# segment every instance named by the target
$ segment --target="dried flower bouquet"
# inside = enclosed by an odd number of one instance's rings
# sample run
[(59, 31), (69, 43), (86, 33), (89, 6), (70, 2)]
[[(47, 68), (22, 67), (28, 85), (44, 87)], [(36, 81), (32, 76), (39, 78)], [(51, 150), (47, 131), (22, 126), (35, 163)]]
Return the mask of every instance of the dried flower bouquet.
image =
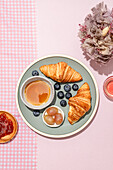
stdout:
[(92, 15), (90, 14), (86, 16), (85, 20), (83, 25), (79, 24), (80, 27), (78, 36), (79, 35), (81, 42), (81, 46), (83, 50), (90, 58), (94, 59), (99, 62), (104, 63), (105, 63), (110, 60), (113, 56), (113, 8), (111, 11), (106, 7), (108, 6), (103, 4), (105, 3), (104, 2), (100, 3), (90, 10), (92, 10)]

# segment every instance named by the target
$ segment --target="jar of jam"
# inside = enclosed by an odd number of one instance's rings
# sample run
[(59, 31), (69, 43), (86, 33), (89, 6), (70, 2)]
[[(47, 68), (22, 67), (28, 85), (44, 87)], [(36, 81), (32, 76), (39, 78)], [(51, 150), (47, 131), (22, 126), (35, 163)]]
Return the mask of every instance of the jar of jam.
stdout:
[(4, 143), (10, 141), (15, 135), (17, 131), (17, 122), (15, 118), (9, 113), (4, 111), (0, 111), (0, 143)]
[(105, 96), (110, 100), (113, 101), (113, 76), (108, 77), (104, 82), (103, 87), (103, 88)]

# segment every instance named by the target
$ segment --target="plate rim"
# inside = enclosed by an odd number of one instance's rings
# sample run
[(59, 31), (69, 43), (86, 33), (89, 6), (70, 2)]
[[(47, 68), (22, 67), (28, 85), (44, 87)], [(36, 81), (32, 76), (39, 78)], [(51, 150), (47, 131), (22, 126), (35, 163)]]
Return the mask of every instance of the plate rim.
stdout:
[[(99, 102), (99, 90), (97, 84), (97, 82), (95, 78), (90, 70), (87, 66), (77, 59), (71, 56), (66, 55), (62, 54), (53, 54), (49, 55), (46, 55), (42, 57), (40, 57), (29, 64), (24, 70), (20, 76), (20, 77), (17, 83), (16, 90), (16, 105), (18, 110), (21, 117), (28, 127), (29, 127), (35, 132), (43, 136), (51, 138), (64, 138), (77, 134), (87, 127), (88, 125), (93, 119), (95, 115), (98, 108)], [(57, 56), (70, 59), (78, 63), (86, 69), (92, 78), (95, 86), (96, 94), (96, 100), (95, 107), (91, 116), (90, 117), (81, 127), (74, 131), (66, 134), (60, 135), (55, 135), (49, 134), (42, 132), (39, 130), (38, 130), (30, 125), (24, 117), (20, 109), (18, 99), (18, 90), (20, 82), (22, 78), (25, 73), (32, 65), (41, 60), (48, 58), (55, 57), (59, 57)]]

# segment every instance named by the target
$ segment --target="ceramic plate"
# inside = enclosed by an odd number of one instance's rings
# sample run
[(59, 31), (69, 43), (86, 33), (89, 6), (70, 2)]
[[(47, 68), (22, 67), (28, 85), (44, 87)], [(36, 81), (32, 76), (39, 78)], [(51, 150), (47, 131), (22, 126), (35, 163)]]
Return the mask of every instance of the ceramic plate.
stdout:
[[(99, 94), (97, 84), (94, 77), (87, 67), (79, 61), (71, 57), (62, 55), (53, 55), (51, 56), (46, 56), (44, 57), (39, 59), (31, 64), (24, 72), (21, 76), (19, 80), (17, 85), (16, 96), (16, 101), (19, 112), (22, 118), (27, 125), (36, 132), (44, 136), (55, 138), (61, 138), (73, 135), (79, 132), (83, 129), (90, 123), (94, 116), (96, 112), (98, 106), (99, 98)], [(84, 117), (79, 120), (79, 121), (72, 125), (69, 123), (67, 118), (68, 116), (68, 112), (69, 108), (68, 104), (67, 105), (66, 107), (61, 107), (60, 104), (60, 98), (59, 100), (56, 96), (52, 103), (52, 105), (55, 105), (59, 107), (64, 111), (65, 115), (65, 119), (63, 124), (59, 127), (55, 128), (51, 128), (47, 126), (43, 123), (42, 116), (42, 114), (44, 110), (41, 110), (40, 116), (36, 117), (33, 115), (33, 111), (27, 108), (23, 103), (20, 97), (20, 88), (23, 82), (28, 78), (32, 76), (32, 71), (34, 70), (38, 70), (40, 76), (44, 76), (45, 77), (39, 70), (40, 66), (47, 64), (47, 65), (50, 64), (61, 62), (59, 61), (63, 61), (69, 64), (70, 66), (81, 74), (83, 78), (83, 80), (75, 83), (78, 84), (79, 88), (85, 82), (87, 82), (88, 83), (90, 87), (92, 100), (91, 101), (91, 107), (90, 111), (87, 112)], [(76, 95), (76, 92), (72, 90), (71, 91), (71, 92), (73, 96)], [(63, 86), (64, 88), (64, 84), (61, 84), (61, 90), (63, 90), (64, 92)], [(53, 80), (49, 79), (53, 84), (54, 86), (55, 82)], [(72, 86), (73, 83), (68, 83)], [(68, 100), (66, 98), (67, 103), (68, 103)], [(56, 95), (57, 93), (59, 91), (56, 91)]]

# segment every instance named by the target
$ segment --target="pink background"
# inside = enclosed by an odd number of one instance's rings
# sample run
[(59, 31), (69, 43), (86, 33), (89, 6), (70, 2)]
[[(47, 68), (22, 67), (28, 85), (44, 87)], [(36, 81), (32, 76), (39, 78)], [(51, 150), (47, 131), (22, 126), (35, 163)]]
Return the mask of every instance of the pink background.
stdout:
[[(80, 42), (77, 36), (78, 32), (78, 24), (83, 23), (84, 17), (92, 11), (89, 10), (101, 1), (95, 0), (78, 0), (80, 1), (72, 0), (43, 0), (39, 1), (37, 0), (37, 30), (38, 34), (37, 38), (38, 44), (38, 57), (51, 54), (64, 54), (69, 55), (78, 59), (81, 61), (91, 70), (97, 81), (100, 93), (100, 102), (98, 110), (96, 115), (92, 123), (81, 133), (72, 137), (65, 139), (59, 140), (46, 138), (38, 135), (38, 169), (41, 170), (75, 170), (112, 170), (113, 168), (113, 113), (113, 102), (109, 101), (104, 95), (103, 90), (103, 82), (108, 76), (112, 75), (113, 69), (113, 60), (106, 65), (100, 67), (97, 63), (87, 61), (82, 53), (80, 46)], [(109, 0), (104, 2), (106, 3), (110, 9), (113, 7), (113, 2)]]

